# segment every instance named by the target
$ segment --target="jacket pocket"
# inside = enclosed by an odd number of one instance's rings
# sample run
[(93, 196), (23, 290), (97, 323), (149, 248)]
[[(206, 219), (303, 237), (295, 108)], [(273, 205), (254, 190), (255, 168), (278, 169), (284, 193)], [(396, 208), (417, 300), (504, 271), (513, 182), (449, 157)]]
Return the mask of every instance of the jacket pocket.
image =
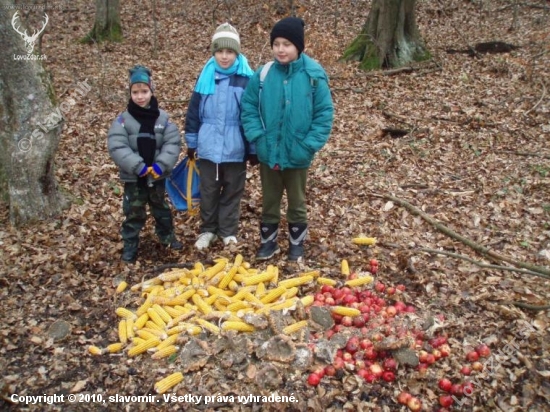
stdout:
[(299, 167), (307, 167), (310, 163), (313, 157), (313, 152), (309, 149), (305, 143), (306, 135), (301, 133), (295, 133), (287, 144), (287, 150), (289, 162), (292, 166)]

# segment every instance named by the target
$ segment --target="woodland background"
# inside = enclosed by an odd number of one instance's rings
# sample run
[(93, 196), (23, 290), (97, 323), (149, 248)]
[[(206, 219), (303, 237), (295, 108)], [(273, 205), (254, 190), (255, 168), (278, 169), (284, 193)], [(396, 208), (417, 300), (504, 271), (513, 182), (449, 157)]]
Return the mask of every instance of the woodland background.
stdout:
[[(340, 261), (347, 258), (353, 270), (364, 270), (370, 257), (380, 260), (379, 280), (389, 284), (405, 283), (408, 301), (427, 314), (445, 314), (444, 328), (456, 349), (448, 362), (423, 377), (407, 376), (404, 384), (421, 394), (428, 411), (434, 403), (433, 389), (441, 374), (456, 375), (463, 355), (461, 348), (484, 341), (495, 351), (515, 337), (521, 348), (503, 361), (501, 371), (486, 379), (464, 410), (546, 411), (550, 400), (549, 311), (516, 306), (514, 302), (544, 307), (550, 300), (549, 277), (475, 265), (473, 261), (505, 266), (501, 261), (480, 256), (472, 248), (442, 232), (400, 201), (407, 202), (447, 227), (498, 254), (548, 268), (550, 260), (550, 30), (550, 4), (546, 1), (467, 1), (463, 0), (417, 1), (418, 26), (433, 57), (431, 61), (399, 73), (357, 71), (355, 64), (338, 63), (339, 56), (364, 25), (371, 1), (295, 1), (296, 14), (306, 20), (307, 53), (321, 62), (330, 76), (336, 112), (333, 133), (311, 168), (308, 196), (310, 230), (305, 261), (298, 266), (287, 263), (282, 253), (275, 261), (285, 278), (307, 269), (320, 269), (325, 276), (338, 277)], [(86, 346), (116, 340), (114, 309), (122, 304), (135, 305), (137, 295), (114, 296), (115, 285), (122, 279), (132, 284), (151, 276), (160, 265), (211, 261), (213, 257), (241, 254), (256, 267), (266, 267), (252, 261), (257, 246), (261, 198), (258, 169), (249, 168), (237, 249), (225, 250), (220, 244), (201, 254), (192, 248), (199, 228), (199, 218), (176, 212), (177, 236), (186, 244), (183, 252), (167, 252), (157, 244), (150, 220), (143, 234), (137, 265), (120, 264), (121, 183), (105, 148), (108, 125), (125, 108), (128, 98), (127, 69), (138, 63), (152, 68), (160, 104), (183, 131), (185, 113), (195, 80), (209, 54), (210, 37), (218, 24), (229, 20), (241, 33), (242, 49), (254, 68), (270, 59), (269, 32), (274, 22), (290, 13), (287, 3), (270, 1), (156, 1), (154, 12), (151, 2), (123, 1), (121, 7), (124, 42), (86, 45), (79, 42), (93, 26), (94, 3), (76, 0), (53, 10), (41, 46), (60, 102), (84, 79), (93, 88), (68, 112), (56, 161), (57, 180), (72, 204), (60, 218), (18, 229), (9, 226), (7, 203), (0, 208), (0, 312), (4, 321), (0, 333), (0, 407), (5, 410), (55, 410), (51, 407), (17, 407), (6, 400), (12, 393), (31, 395), (77, 392), (132, 395), (152, 393), (152, 384), (177, 365), (143, 359), (129, 362), (124, 356), (89, 357)], [(336, 381), (316, 388), (307, 387), (303, 373), (288, 378), (280, 393), (298, 393), (300, 409), (399, 410), (395, 400), (397, 385), (366, 386), (348, 394)], [(189, 374), (177, 393), (262, 393), (263, 383), (243, 378), (242, 373), (207, 364), (200, 372)], [(510, 53), (481, 55), (474, 58), (462, 53), (447, 54), (446, 49), (462, 50), (478, 42), (500, 40), (520, 47)], [(351, 238), (361, 233), (379, 238), (378, 246), (366, 249), (351, 244)], [(53, 340), (50, 327), (58, 319), (70, 323), (70, 333), (63, 339)], [(517, 333), (528, 325), (537, 330), (527, 339), (517, 340)], [(12, 11), (1, 10), (1, 19), (11, 19)], [(407, 130), (407, 135), (392, 134), (388, 129)], [(132, 405), (129, 410), (145, 410), (147, 405)], [(165, 410), (181, 410), (181, 406), (165, 405)], [(428, 249), (456, 255), (429, 254)], [(226, 405), (216, 410), (230, 410), (238, 406)], [(72, 405), (71, 410), (84, 410), (83, 405)]]

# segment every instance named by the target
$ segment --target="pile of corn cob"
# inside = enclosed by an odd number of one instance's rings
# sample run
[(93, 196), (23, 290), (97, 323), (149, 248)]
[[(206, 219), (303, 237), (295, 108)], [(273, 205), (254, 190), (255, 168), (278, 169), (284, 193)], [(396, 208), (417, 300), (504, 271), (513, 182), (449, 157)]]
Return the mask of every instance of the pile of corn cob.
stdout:
[[(155, 360), (168, 357), (178, 351), (178, 343), (184, 334), (195, 335), (205, 330), (217, 336), (225, 331), (253, 332), (256, 328), (242, 319), (248, 314), (267, 316), (270, 311), (293, 310), (299, 304), (306, 308), (314, 302), (313, 295), (298, 298), (300, 286), (313, 282), (336, 285), (336, 280), (321, 277), (319, 271), (306, 272), (291, 278), (279, 281), (278, 267), (270, 265), (262, 272), (251, 268), (239, 253), (232, 262), (225, 258), (216, 259), (213, 265), (206, 268), (199, 262), (195, 264), (193, 269), (179, 269), (166, 272), (131, 287), (132, 291), (141, 292), (145, 300), (135, 311), (122, 307), (116, 308), (116, 314), (121, 318), (118, 327), (119, 342), (109, 345), (104, 349), (92, 345), (87, 350), (93, 355), (101, 355), (105, 353), (117, 353), (126, 349), (129, 358), (148, 352)], [(181, 381), (184, 376), (178, 372), (158, 382), (155, 387), (158, 393), (163, 393)], [(288, 325), (281, 331), (285, 334), (292, 334), (306, 327), (308, 320), (301, 320)], [(351, 308), (334, 306), (331, 310), (342, 315), (358, 316), (359, 310)], [(365, 277), (347, 281), (348, 286), (358, 286), (369, 283), (373, 278)], [(346, 261), (342, 261), (342, 275), (350, 274)], [(128, 285), (123, 281), (117, 288), (117, 293), (122, 293)]]

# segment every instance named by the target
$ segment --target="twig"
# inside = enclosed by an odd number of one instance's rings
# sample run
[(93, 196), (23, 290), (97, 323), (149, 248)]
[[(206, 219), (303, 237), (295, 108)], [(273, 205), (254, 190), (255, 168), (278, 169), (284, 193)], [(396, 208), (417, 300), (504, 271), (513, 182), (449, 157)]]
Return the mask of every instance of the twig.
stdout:
[(498, 270), (518, 272), (532, 275), (537, 276), (546, 277), (539, 273), (532, 271), (524, 269), (520, 269), (507, 266), (495, 265), (491, 264), (487, 264), (475, 260), (463, 255), (451, 252), (444, 251), (427, 248), (419, 248), (418, 250), (428, 253), (433, 254), (439, 254), (457, 258), (462, 259), (474, 264), (479, 267)]
[(541, 103), (544, 98), (546, 94), (546, 88), (544, 82), (541, 82), (543, 89), (542, 95), (538, 102), (529, 110), (524, 113), (525, 117), (526, 116), (532, 111)]
[[(550, 269), (523, 262), (517, 261), (507, 256), (500, 255), (473, 241), (455, 232), (433, 218), (408, 202), (390, 195), (380, 195), (371, 193), (370, 195), (376, 197), (380, 197), (393, 202), (407, 209), (414, 215), (418, 215), (439, 231), (454, 239), (459, 241), (468, 246), (481, 255), (489, 257), (495, 260), (507, 262), (517, 267), (520, 267), (526, 269), (531, 272), (535, 272), (539, 274), (539, 276), (550, 279)], [(523, 272), (528, 274), (530, 272)]]

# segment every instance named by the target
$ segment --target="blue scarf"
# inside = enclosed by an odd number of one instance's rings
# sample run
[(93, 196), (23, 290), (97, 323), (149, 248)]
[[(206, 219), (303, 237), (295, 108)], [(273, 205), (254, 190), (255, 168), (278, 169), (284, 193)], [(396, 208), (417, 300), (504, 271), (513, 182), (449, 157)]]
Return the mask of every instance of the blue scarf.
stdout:
[(221, 68), (216, 62), (215, 58), (211, 57), (204, 66), (198, 79), (195, 87), (195, 91), (201, 94), (209, 95), (210, 94), (214, 94), (215, 90), (215, 74), (216, 72), (227, 75), (235, 74), (247, 77), (251, 77), (254, 73), (252, 69), (251, 69), (245, 56), (242, 53), (237, 56), (232, 66), (226, 69)]

